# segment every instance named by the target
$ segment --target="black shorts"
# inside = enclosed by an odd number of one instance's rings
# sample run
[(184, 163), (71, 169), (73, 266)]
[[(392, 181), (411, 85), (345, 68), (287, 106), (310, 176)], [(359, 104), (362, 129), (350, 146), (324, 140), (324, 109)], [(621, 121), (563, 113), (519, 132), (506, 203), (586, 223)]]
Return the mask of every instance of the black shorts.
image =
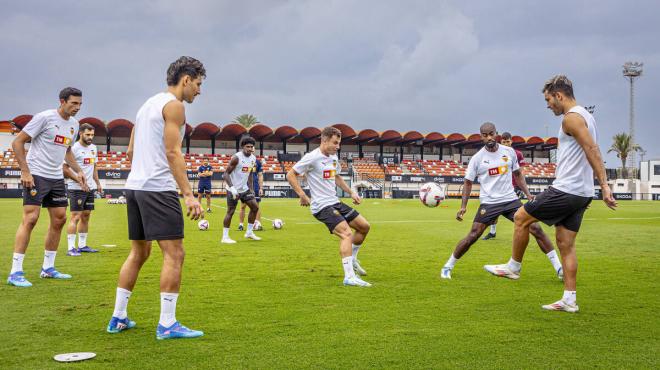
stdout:
[(164, 191), (160, 192), (150, 191), (126, 190), (126, 195), (129, 235), (129, 240), (168, 240), (183, 239), (184, 235), (184, 226), (182, 210), (177, 192), (173, 191)]
[(474, 218), (474, 222), (490, 225), (494, 224), (499, 216), (503, 216), (512, 221), (516, 212), (522, 205), (520, 200), (517, 199), (512, 201), (494, 204), (481, 204)]
[(333, 205), (325, 207), (318, 212), (313, 216), (326, 225), (331, 234), (333, 232), (337, 225), (344, 221), (349, 223), (357, 217), (359, 216), (358, 211), (343, 203), (340, 202)]
[(198, 193), (201, 194), (210, 194), (212, 190), (211, 185), (212, 184), (202, 184), (201, 181), (198, 185)]
[(23, 205), (29, 205), (42, 206), (43, 208), (62, 207), (66, 207), (68, 199), (64, 179), (51, 179), (43, 177), (37, 175), (33, 175), (34, 183), (34, 187), (23, 189)]
[(89, 211), (94, 210), (94, 205), (95, 191), (86, 192), (81, 190), (69, 190), (70, 210), (75, 212), (82, 211)]
[(246, 191), (238, 194), (238, 198), (236, 198), (232, 197), (230, 192), (227, 193), (227, 203), (228, 207), (236, 207), (238, 204), (239, 200), (244, 203), (246, 203), (254, 199), (255, 199), (255, 195), (250, 189)]
[(571, 231), (578, 232), (580, 228), (583, 215), (593, 198), (574, 195), (562, 192), (550, 186), (549, 188), (536, 196), (534, 200), (527, 202), (524, 206), (527, 213), (546, 224), (551, 225), (562, 226)]

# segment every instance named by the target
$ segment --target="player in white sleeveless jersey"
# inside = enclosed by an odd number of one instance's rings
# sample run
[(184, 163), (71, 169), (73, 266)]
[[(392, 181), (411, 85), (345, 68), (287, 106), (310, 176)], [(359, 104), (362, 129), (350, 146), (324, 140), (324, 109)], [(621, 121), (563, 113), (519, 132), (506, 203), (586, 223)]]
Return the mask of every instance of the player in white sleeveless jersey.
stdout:
[(193, 221), (203, 215), (203, 210), (195, 198), (188, 180), (181, 144), (185, 128), (185, 109), (183, 101), (191, 104), (200, 92), (202, 81), (206, 74), (203, 64), (194, 58), (183, 56), (171, 64), (167, 71), (167, 91), (159, 93), (148, 99), (138, 111), (127, 154), (131, 164), (131, 171), (126, 182), (126, 191), (129, 237), (131, 241), (131, 250), (120, 271), (114, 311), (107, 327), (108, 333), (117, 333), (135, 326), (135, 322), (128, 318), (127, 305), (141, 268), (150, 256), (152, 241), (156, 240), (163, 254), (163, 263), (160, 278), (160, 319), (156, 329), (156, 339), (192, 338), (202, 336), (203, 332), (189, 329), (178, 322), (175, 315), (185, 251), (183, 247), (184, 223), (177, 185), (183, 196), (188, 215)]
[[(515, 213), (523, 205), (514, 189), (512, 178), (528, 199), (534, 199), (527, 187), (524, 176), (520, 170), (518, 158), (514, 149), (497, 143), (497, 131), (494, 123), (486, 122), (479, 129), (484, 146), (470, 159), (464, 182), (461, 207), (456, 216), (457, 221), (462, 221), (466, 210), (472, 187), (474, 181), (478, 179), (480, 186), (480, 204), (469, 232), (456, 246), (450, 257), (441, 270), (441, 279), (451, 279), (451, 273), (456, 263), (480, 237), (488, 226), (494, 224), (500, 215), (512, 221)], [(551, 242), (538, 223), (533, 223), (528, 230), (535, 238), (541, 250), (549, 259), (557, 275), (561, 278), (562, 266)]]
[[(366, 275), (366, 271), (361, 266), (357, 258), (358, 252), (370, 229), (368, 221), (354, 209), (340, 201), (336, 192), (337, 186), (351, 195), (354, 204), (361, 204), (361, 197), (348, 186), (340, 174), (341, 167), (336, 153), (339, 149), (341, 140), (341, 132), (333, 127), (325, 127), (321, 134), (321, 144), (318, 148), (304, 155), (302, 159), (295, 164), (287, 174), (287, 180), (300, 198), (300, 206), (310, 206), (312, 214), (321, 222), (325, 224), (331, 234), (334, 234), (340, 238), (340, 252), (344, 273), (343, 285), (368, 287), (372, 285), (360, 278), (355, 274)], [(298, 176), (305, 176), (311, 192), (311, 201), (300, 185)]]
[(256, 158), (253, 154), (255, 150), (255, 140), (250, 137), (243, 137), (240, 142), (241, 151), (233, 155), (225, 173), (224, 178), (227, 184), (227, 211), (223, 221), (223, 235), (220, 243), (232, 244), (237, 242), (230, 238), (229, 233), (231, 224), (231, 220), (235, 212), (239, 200), (250, 208), (248, 219), (248, 227), (244, 237), (253, 240), (262, 240), (254, 232), (254, 224), (259, 208), (259, 204), (256, 200), (253, 185), (254, 183), (253, 176), (256, 176)]
[[(6, 283), (19, 287), (29, 287), (33, 285), (24, 277), (23, 262), (32, 232), (39, 218), (41, 208), (48, 208), (50, 222), (45, 241), (45, 253), (40, 278), (69, 279), (71, 275), (61, 273), (55, 269), (54, 264), (62, 229), (66, 221), (67, 198), (63, 170), (64, 161), (75, 171), (75, 177), (82, 187), (86, 189), (85, 177), (72, 154), (70, 146), (75, 140), (78, 131), (79, 123), (74, 117), (82, 106), (82, 91), (69, 87), (62, 90), (59, 95), (60, 107), (36, 114), (11, 143), (21, 170), (21, 184), (23, 188), (23, 216), (15, 237), (12, 268)], [(25, 144), (30, 141), (29, 151), (26, 156)]]
[[(69, 177), (67, 184), (70, 203), (71, 216), (67, 229), (67, 235), (68, 249), (67, 256), (81, 256), (82, 252), (92, 253), (99, 252), (87, 245), (89, 222), (94, 205), (95, 192), (102, 193), (102, 189), (99, 179), (96, 166), (98, 152), (96, 147), (92, 142), (96, 131), (92, 125), (85, 123), (80, 126), (80, 139), (73, 145), (71, 150), (78, 164), (81, 168), (85, 176), (89, 191), (84, 191), (77, 182), (71, 179), (74, 175), (67, 164), (64, 165), (65, 174)], [(78, 246), (76, 249), (76, 233), (78, 233)]]
[(484, 266), (487, 271), (497, 276), (512, 278), (519, 276), (523, 256), (528, 243), (529, 226), (538, 220), (550, 225), (555, 225), (557, 245), (561, 254), (564, 276), (564, 293), (562, 299), (554, 303), (542, 306), (542, 309), (571, 312), (577, 312), (579, 308), (576, 301), (576, 286), (577, 264), (575, 241), (584, 213), (594, 197), (594, 172), (601, 188), (603, 201), (610, 209), (615, 209), (617, 204), (608, 185), (604, 166), (597, 141), (596, 124), (593, 116), (584, 108), (578, 105), (574, 97), (572, 83), (566, 76), (557, 75), (545, 83), (542, 91), (548, 107), (557, 116), (564, 115), (559, 131), (556, 178), (552, 186), (519, 209), (515, 216), (515, 223), (512, 256), (507, 264)]

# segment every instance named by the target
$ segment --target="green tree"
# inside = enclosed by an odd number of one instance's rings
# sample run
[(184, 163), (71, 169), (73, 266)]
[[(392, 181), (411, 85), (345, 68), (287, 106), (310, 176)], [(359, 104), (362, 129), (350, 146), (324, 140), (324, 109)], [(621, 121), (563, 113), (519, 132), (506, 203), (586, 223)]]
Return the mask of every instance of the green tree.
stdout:
[(613, 141), (611, 146), (607, 153), (614, 152), (618, 155), (616, 156), (621, 159), (622, 165), (622, 177), (627, 179), (627, 174), (626, 161), (629, 155), (633, 151), (639, 152), (643, 149), (637, 144), (632, 144), (630, 135), (624, 132), (617, 134), (613, 137)]
[(241, 115), (236, 117), (233, 122), (241, 125), (247, 129), (248, 129), (257, 124), (260, 123), (256, 117), (251, 114), (243, 114)]

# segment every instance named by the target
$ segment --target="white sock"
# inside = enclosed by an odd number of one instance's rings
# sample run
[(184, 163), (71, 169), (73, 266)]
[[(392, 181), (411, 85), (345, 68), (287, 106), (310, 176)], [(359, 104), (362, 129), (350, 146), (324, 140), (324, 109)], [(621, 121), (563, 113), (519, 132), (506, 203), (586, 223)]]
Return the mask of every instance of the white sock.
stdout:
[(248, 223), (247, 233), (252, 233), (254, 228), (254, 224), (252, 224)]
[(79, 248), (81, 248), (87, 246), (87, 242), (86, 242), (88, 234), (89, 233), (79, 233), (78, 236), (79, 236), (79, 240), (78, 244)]
[(521, 270), (521, 262), (516, 261), (512, 258), (511, 258), (508, 263), (509, 268), (513, 271), (518, 272)]
[(452, 254), (444, 266), (445, 267), (452, 269), (454, 269), (453, 268), (458, 260), (458, 259), (453, 256), (453, 252)]
[(176, 321), (176, 306), (179, 293), (169, 293), (161, 292), (161, 311), (159, 324), (166, 328), (168, 328), (173, 325)]
[(359, 250), (361, 246), (361, 245), (352, 244), (352, 255), (353, 259), (357, 259), (357, 257)]
[(122, 288), (117, 287), (116, 292), (116, 298), (114, 311), (112, 316), (121, 319), (127, 318), (127, 308), (128, 302), (132, 292)]
[(556, 251), (553, 248), (553, 250), (547, 253), (546, 255), (552, 264), (555, 271), (560, 271), (558, 270), (562, 267), (561, 262), (557, 255)]
[(345, 278), (353, 278), (355, 277), (355, 273), (353, 269), (353, 258), (352, 256), (342, 257), (342, 263), (345, 275)]
[(23, 271), (23, 262), (25, 255), (26, 254), (17, 253), (13, 253), (12, 268), (10, 274), (14, 274), (16, 272)]
[(42, 267), (43, 270), (47, 270), (49, 268), (54, 267), (55, 258), (57, 253), (57, 251), (50, 251), (46, 250), (44, 254), (44, 261)]
[(490, 233), (492, 234), (496, 234), (496, 226), (497, 228), (496, 224), (494, 224), (490, 226)]
[(229, 228), (223, 228), (223, 238), (229, 238)]
[(75, 248), (76, 234), (67, 234), (68, 250), (70, 251), (74, 249)]
[(567, 291), (565, 290), (563, 294), (562, 300), (566, 303), (571, 305), (575, 305), (576, 303), (576, 291)]

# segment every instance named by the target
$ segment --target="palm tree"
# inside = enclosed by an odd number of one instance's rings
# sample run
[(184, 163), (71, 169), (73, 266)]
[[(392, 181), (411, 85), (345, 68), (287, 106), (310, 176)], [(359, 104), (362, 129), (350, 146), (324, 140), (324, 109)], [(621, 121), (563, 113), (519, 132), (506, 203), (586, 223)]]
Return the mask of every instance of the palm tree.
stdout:
[(643, 149), (637, 144), (632, 144), (630, 135), (625, 132), (617, 134), (613, 137), (613, 142), (610, 148), (607, 153), (613, 152), (617, 153), (617, 157), (621, 159), (622, 163), (622, 177), (627, 178), (626, 160), (627, 160), (629, 154), (633, 151), (639, 152)]
[(256, 117), (251, 114), (242, 114), (234, 119), (233, 123), (236, 123), (241, 125), (247, 129), (248, 129), (257, 124), (260, 123)]

